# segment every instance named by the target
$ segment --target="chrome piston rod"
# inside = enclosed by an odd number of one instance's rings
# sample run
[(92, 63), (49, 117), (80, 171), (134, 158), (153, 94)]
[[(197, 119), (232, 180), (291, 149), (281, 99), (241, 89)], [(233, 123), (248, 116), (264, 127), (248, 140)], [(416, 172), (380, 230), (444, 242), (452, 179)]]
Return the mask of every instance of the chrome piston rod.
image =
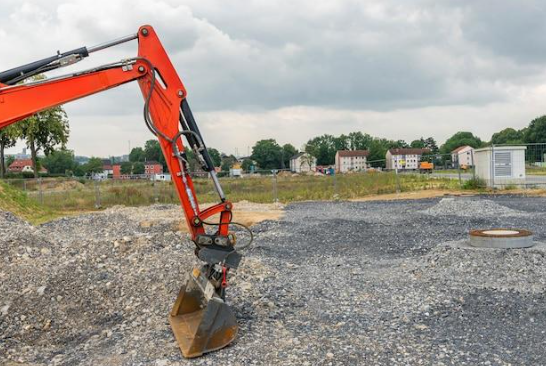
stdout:
[(87, 48), (88, 53), (91, 53), (103, 50), (104, 49), (128, 42), (138, 38), (138, 34), (132, 34), (107, 42), (91, 47)]

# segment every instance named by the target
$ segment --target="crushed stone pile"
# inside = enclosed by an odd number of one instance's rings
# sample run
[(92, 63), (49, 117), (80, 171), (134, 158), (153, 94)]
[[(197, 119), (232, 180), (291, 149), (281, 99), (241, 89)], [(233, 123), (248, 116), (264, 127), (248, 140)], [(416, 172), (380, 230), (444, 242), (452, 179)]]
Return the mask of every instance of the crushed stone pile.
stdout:
[[(37, 227), (32, 226), (9, 213), (0, 212), (0, 364), (11, 362), (18, 365), (83, 365), (152, 364), (168, 355), (180, 359), (180, 353), (168, 324), (167, 315), (185, 279), (186, 272), (198, 263), (193, 253), (193, 245), (178, 225), (183, 216), (177, 205), (156, 205), (144, 208), (114, 207), (103, 212), (63, 218)], [(258, 260), (248, 259), (243, 270), (232, 279), (233, 286), (242, 282), (237, 291), (246, 295), (246, 299), (257, 301), (260, 296), (244, 281), (256, 272), (267, 273)]]
[[(166, 319), (187, 271), (197, 262), (186, 234), (177, 223), (183, 218), (176, 204), (136, 208), (117, 207), (97, 213), (69, 217), (34, 227), (8, 213), (0, 213), (0, 364), (9, 366), (76, 365), (150, 365), (154, 366), (207, 365), (421, 365), (532, 365), (545, 363), (546, 350), (543, 346), (546, 326), (546, 251), (543, 245), (517, 250), (466, 248), (456, 243), (467, 239), (470, 228), (514, 227), (532, 230), (537, 243), (546, 241), (544, 225), (546, 198), (489, 197), (360, 202), (309, 202), (287, 205), (284, 216), (254, 225), (256, 243), (247, 252), (228, 289), (228, 300), (240, 325), (239, 336), (231, 346), (197, 359), (183, 360)], [(275, 207), (248, 206), (256, 215)]]
[(518, 216), (525, 215), (523, 212), (497, 204), (496, 202), (490, 200), (484, 199), (477, 201), (472, 199), (471, 197), (457, 198), (449, 197), (451, 198), (443, 198), (435, 205), (421, 212), (429, 215), (438, 216), (451, 215), (463, 217), (492, 216)]

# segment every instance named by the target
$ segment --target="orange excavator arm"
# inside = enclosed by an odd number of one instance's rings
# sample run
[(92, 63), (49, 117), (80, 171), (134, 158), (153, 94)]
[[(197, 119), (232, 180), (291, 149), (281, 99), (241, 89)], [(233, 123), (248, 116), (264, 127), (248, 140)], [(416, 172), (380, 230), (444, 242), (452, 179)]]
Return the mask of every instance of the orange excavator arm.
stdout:
[[(241, 256), (235, 249), (235, 235), (229, 232), (232, 217), (232, 205), (224, 195), (211, 160), (187, 101), (187, 92), (152, 26), (144, 25), (135, 34), (104, 44), (90, 48), (84, 47), (57, 55), (0, 73), (0, 129), (41, 111), (137, 80), (144, 97), (144, 118), (147, 126), (159, 141), (180, 200), (192, 239), (196, 246), (196, 254), (205, 263), (203, 267), (194, 269), (187, 285), (183, 287), (170, 315), (171, 324), (184, 355), (190, 358), (223, 347), (234, 339), (237, 329), (233, 314), (224, 304), (227, 271), (238, 266)], [(138, 56), (129, 59), (60, 77), (21, 83), (32, 76), (75, 63), (94, 52), (126, 42), (138, 39)], [(221, 202), (201, 211), (190, 175), (182, 137), (184, 137), (194, 152), (203, 170), (209, 173)], [(216, 229), (209, 233), (204, 229), (208, 224)], [(208, 222), (215, 215), (219, 215), (219, 222)], [(207, 304), (214, 301), (214, 307), (207, 313)]]

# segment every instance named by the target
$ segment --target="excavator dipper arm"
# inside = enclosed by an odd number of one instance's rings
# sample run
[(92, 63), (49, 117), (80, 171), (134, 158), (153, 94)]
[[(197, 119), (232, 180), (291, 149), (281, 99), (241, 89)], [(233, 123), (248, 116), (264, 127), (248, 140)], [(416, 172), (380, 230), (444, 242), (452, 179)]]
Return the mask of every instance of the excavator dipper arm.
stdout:
[[(227, 271), (238, 266), (241, 256), (235, 249), (235, 236), (228, 231), (232, 218), (232, 205), (226, 198), (219, 183), (214, 167), (187, 101), (187, 92), (154, 30), (150, 25), (144, 25), (136, 34), (88, 49), (84, 47), (57, 55), (0, 73), (0, 129), (47, 109), (134, 81), (138, 82), (145, 100), (144, 117), (147, 126), (158, 139), (182, 206), (191, 237), (196, 246), (196, 254), (206, 264), (193, 270), (187, 284), (183, 286), (169, 318), (176, 337), (185, 356), (194, 357), (223, 347), (233, 340), (237, 332), (237, 324), (231, 311), (224, 302)], [(63, 76), (24, 83), (20, 82), (34, 75), (76, 63), (91, 53), (138, 38), (138, 56), (118, 62)], [(194, 152), (203, 170), (209, 173), (219, 196), (219, 203), (203, 210), (199, 206), (193, 183), (188, 171), (188, 164), (182, 137), (184, 137)], [(209, 233), (205, 230), (205, 225), (213, 225), (216, 231)], [(209, 219), (215, 215), (219, 215), (218, 223), (210, 223)]]

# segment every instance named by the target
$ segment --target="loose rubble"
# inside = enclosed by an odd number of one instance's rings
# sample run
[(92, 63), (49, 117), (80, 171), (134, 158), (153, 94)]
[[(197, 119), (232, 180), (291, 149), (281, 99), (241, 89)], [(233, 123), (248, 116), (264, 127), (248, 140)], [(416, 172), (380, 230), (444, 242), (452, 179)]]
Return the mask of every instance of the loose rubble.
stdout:
[(255, 224), (256, 243), (246, 253), (240, 269), (230, 280), (228, 296), (240, 324), (239, 338), (228, 348), (191, 361), (182, 358), (166, 319), (187, 270), (197, 263), (192, 246), (179, 224), (182, 216), (175, 205), (160, 205), (143, 208), (116, 207), (102, 212), (65, 218), (34, 227), (8, 213), (0, 213), (0, 364), (15, 365), (327, 365), (371, 364), (386, 365), (541, 364), (546, 357), (546, 350), (542, 347), (546, 326), (546, 251), (543, 245), (521, 250), (473, 249), (458, 245), (472, 228), (514, 227), (532, 230), (538, 242), (546, 241), (544, 225), (545, 199), (518, 197), (457, 197), (452, 200), (433, 199), (383, 202), (308, 202), (286, 206), (284, 217)]
[(516, 216), (524, 214), (520, 211), (501, 206), (493, 201), (488, 200), (478, 201), (474, 201), (472, 197), (452, 197), (441, 199), (436, 205), (423, 211), (424, 213), (435, 216), (438, 215), (452, 215), (464, 217), (487, 216)]

